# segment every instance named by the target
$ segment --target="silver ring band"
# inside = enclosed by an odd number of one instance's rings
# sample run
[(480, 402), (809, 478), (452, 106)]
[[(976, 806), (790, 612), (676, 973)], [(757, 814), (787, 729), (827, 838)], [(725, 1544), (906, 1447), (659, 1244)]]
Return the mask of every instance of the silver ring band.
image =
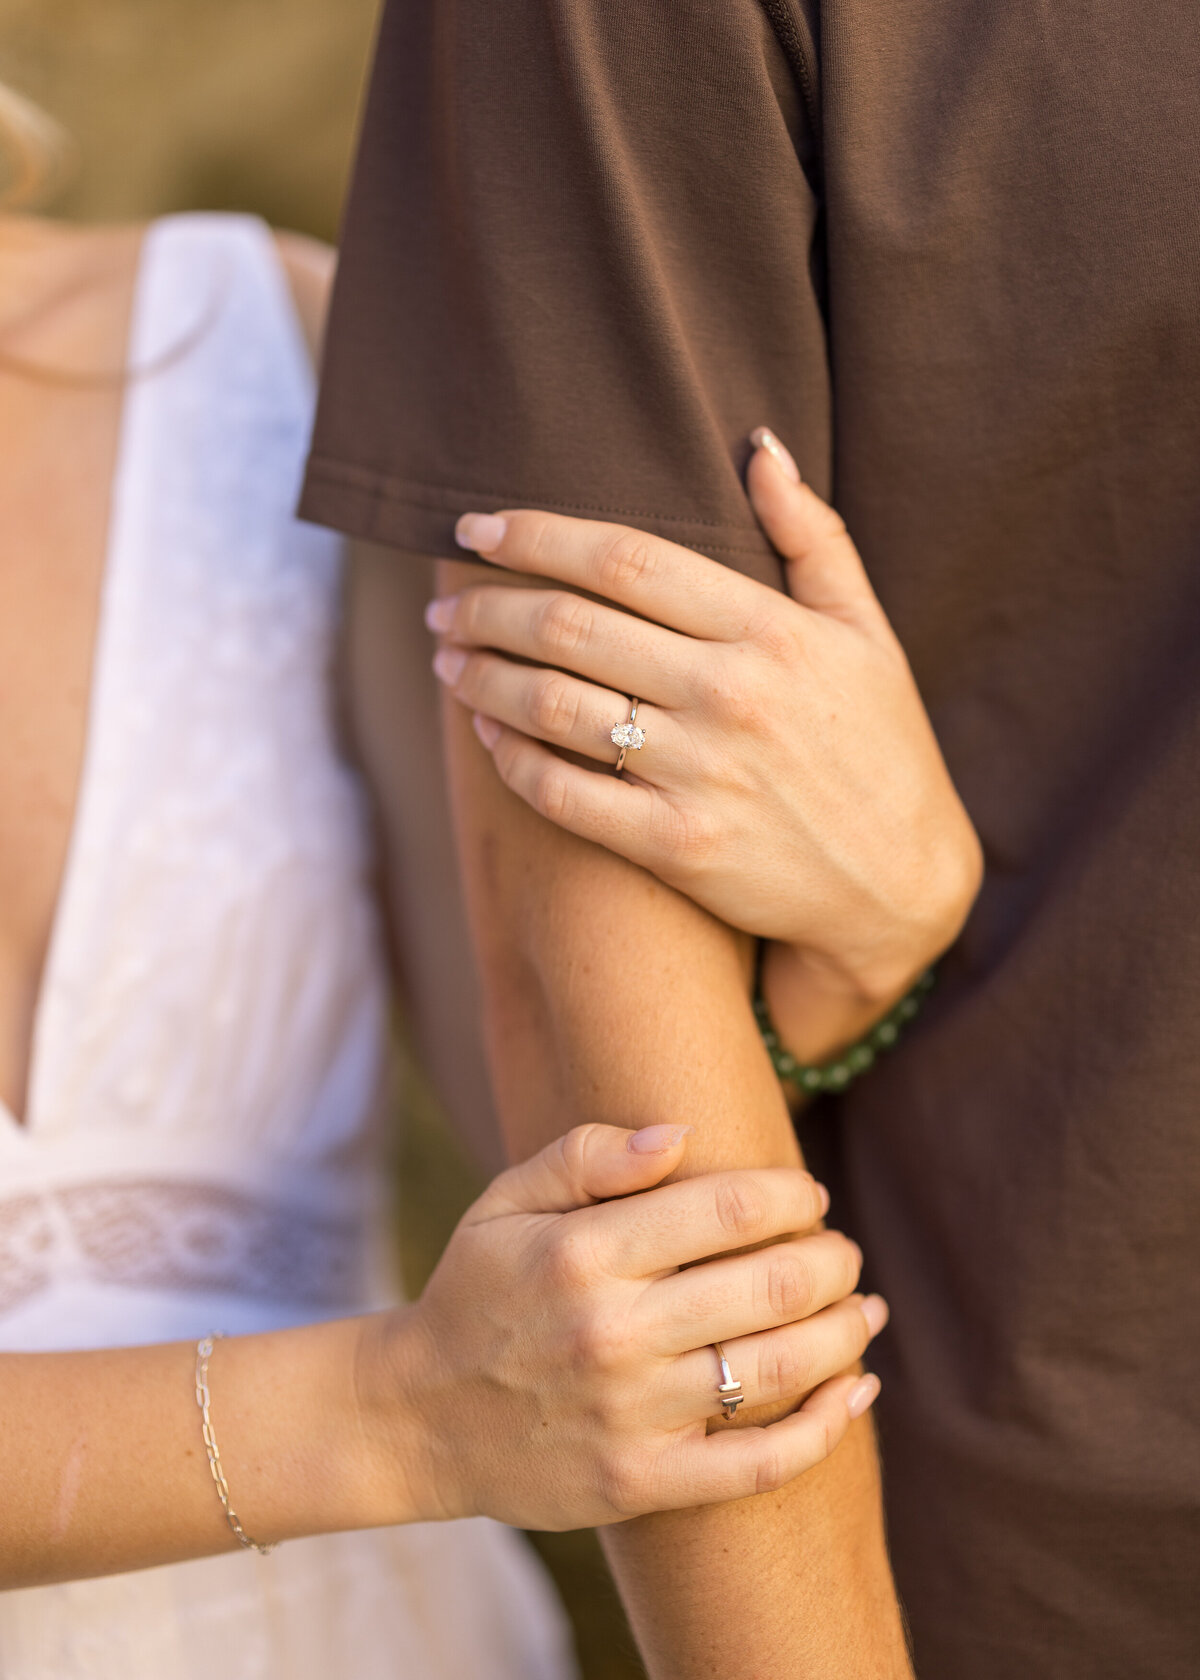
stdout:
[(721, 1381), (716, 1390), (721, 1402), (723, 1415), (727, 1420), (735, 1417), (738, 1407), (745, 1401), (741, 1383), (733, 1377), (721, 1343), (717, 1342), (713, 1344), (720, 1366)]

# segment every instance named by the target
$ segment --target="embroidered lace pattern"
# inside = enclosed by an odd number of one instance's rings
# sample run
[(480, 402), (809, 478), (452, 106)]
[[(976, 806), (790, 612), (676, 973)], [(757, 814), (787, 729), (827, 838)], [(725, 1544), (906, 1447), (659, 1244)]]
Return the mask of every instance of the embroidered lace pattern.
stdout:
[(319, 1216), (298, 1207), (263, 1201), (219, 1185), (147, 1180), (122, 1180), (73, 1186), (0, 1200), (0, 1314), (10, 1311), (53, 1284), (72, 1277), (129, 1288), (236, 1293), (321, 1307), (337, 1307), (361, 1292), (364, 1257), (360, 1221)]

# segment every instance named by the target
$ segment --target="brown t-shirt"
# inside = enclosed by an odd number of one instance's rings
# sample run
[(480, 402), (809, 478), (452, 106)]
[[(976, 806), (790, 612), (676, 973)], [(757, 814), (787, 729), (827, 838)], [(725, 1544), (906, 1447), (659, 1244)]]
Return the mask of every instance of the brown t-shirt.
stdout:
[(845, 516), (910, 656), (949, 761), (987, 850), (987, 886), (923, 1024), (813, 1129), (840, 1150), (844, 1190), (835, 1211), (858, 1232), (895, 1317), (878, 1350), (891, 1541), (923, 1680), (1192, 1680), (1200, 1670), (1200, 607), (1200, 7), (1192, 0), (821, 0), (739, 0), (396, 0), (387, 10), (349, 217), (305, 513), (405, 549), (449, 556), (458, 512), (526, 504), (616, 519), (673, 537), (761, 578), (778, 577), (740, 486), (748, 431), (771, 424)]

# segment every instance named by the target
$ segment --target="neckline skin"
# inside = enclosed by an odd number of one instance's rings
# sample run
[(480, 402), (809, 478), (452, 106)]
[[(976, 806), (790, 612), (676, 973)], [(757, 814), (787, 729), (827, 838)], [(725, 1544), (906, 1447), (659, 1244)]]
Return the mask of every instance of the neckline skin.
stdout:
[[(51, 401), (62, 405), (65, 422), (72, 397), (114, 405), (99, 423), (110, 429), (104, 447), (107, 475), (97, 507), (98, 533), (92, 558), (83, 563), (93, 606), (90, 622), (90, 644), (82, 670), (64, 671), (64, 681), (82, 681), (84, 694), (82, 730), (74, 745), (74, 788), (57, 886), (39, 961), (34, 955), (28, 986), (15, 983), (14, 997), (25, 993), (23, 1053), (17, 1056), (8, 1096), (0, 1096), (0, 1116), (22, 1135), (31, 1132), (35, 1118), (39, 1031), (54, 978), (54, 953), (73, 855), (76, 851), (95, 711), (95, 687), (102, 622), (102, 593), (110, 563), (113, 487), (119, 470), (124, 422), (123, 371), (128, 365), (145, 235), (145, 228), (72, 229), (27, 218), (1, 217), (0, 222), (0, 395), (6, 385), (37, 387)], [(8, 451), (3, 471), (23, 470)], [(51, 376), (45, 383), (36, 373), (43, 366)], [(23, 369), (26, 362), (34, 367), (32, 382)], [(16, 371), (5, 364), (7, 356), (16, 358)]]

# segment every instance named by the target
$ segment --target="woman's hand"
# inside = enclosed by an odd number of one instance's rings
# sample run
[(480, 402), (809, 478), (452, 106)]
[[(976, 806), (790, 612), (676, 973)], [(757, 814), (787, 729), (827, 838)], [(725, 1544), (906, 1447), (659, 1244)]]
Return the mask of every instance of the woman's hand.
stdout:
[[(446, 638), (434, 666), (455, 697), (477, 714), (477, 730), (508, 786), (554, 822), (645, 867), (731, 925), (788, 944), (831, 989), (881, 1009), (955, 938), (977, 890), (981, 867), (978, 841), (950, 780), (912, 674), (840, 518), (798, 479), (790, 459), (770, 434), (756, 432), (748, 485), (755, 510), (785, 561), (792, 599), (698, 555), (640, 531), (531, 511), (463, 516), (459, 541), (504, 568), (558, 581), (601, 601), (561, 589), (479, 586), (431, 604), (427, 622)], [(628, 719), (630, 695), (637, 695), (646, 746), (629, 753), (625, 778), (572, 762), (551, 747), (612, 764), (611, 728)]]
[[(878, 1382), (850, 1369), (888, 1317), (882, 1299), (852, 1295), (862, 1259), (856, 1247), (833, 1231), (795, 1238), (758, 1253), (677, 1269), (719, 1250), (813, 1228), (828, 1206), (823, 1190), (798, 1169), (725, 1173), (649, 1190), (681, 1164), (684, 1129), (583, 1127), (495, 1181), (461, 1221), (421, 1301), (413, 1307), (222, 1340), (209, 1365), (213, 1420), (235, 1510), (258, 1542), (478, 1513), (546, 1529), (607, 1523), (651, 1509), (727, 1499), (783, 1484), (826, 1456), (878, 1392)], [(0, 1354), (0, 1405), (10, 1436), (27, 1447), (0, 1500), (0, 1590), (121, 1572), (237, 1549), (209, 1474), (194, 1393), (195, 1342), (48, 1354)], [(781, 1423), (706, 1436), (706, 1422), (718, 1413), (718, 1364), (708, 1339), (721, 1338), (748, 1402), (808, 1399)]]
[[(403, 1463), (411, 1509), (427, 1518), (486, 1514), (519, 1526), (558, 1529), (606, 1524), (651, 1511), (725, 1500), (779, 1487), (827, 1456), (878, 1391), (878, 1382), (851, 1369), (887, 1316), (881, 1299), (853, 1297), (862, 1255), (844, 1236), (827, 1230), (693, 1266), (707, 1255), (813, 1228), (825, 1211), (828, 1197), (809, 1175), (796, 1169), (726, 1172), (650, 1189), (681, 1164), (684, 1128), (657, 1127), (635, 1133), (592, 1124), (578, 1129), (496, 1180), (463, 1218), (421, 1300), (408, 1315), (378, 1319), (359, 1390), (375, 1396), (368, 1408), (392, 1464)], [(715, 1341), (720, 1339), (749, 1406), (809, 1396), (797, 1411), (771, 1426), (706, 1432), (720, 1409)]]

